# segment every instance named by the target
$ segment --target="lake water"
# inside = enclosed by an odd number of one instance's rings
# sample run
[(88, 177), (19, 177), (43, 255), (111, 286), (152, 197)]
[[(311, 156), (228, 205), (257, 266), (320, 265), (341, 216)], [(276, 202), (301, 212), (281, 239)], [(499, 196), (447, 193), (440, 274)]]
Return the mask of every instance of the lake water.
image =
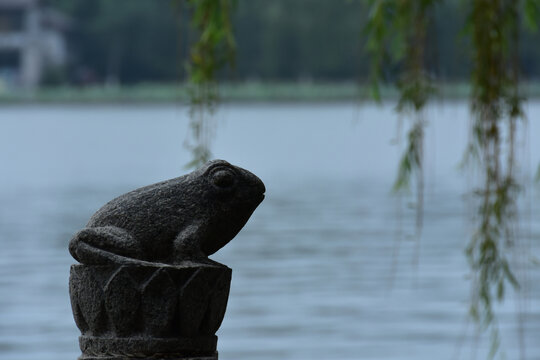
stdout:
[[(392, 144), (397, 132), (396, 117), (390, 106), (379, 107), (347, 103), (339, 104), (294, 104), (226, 105), (219, 111), (213, 149), (215, 156), (251, 170), (265, 181), (268, 195), (239, 235), (212, 258), (233, 268), (233, 280), (227, 312), (219, 333), (220, 360), (396, 359), (484, 359), (490, 344), (489, 336), (478, 336), (467, 316), (470, 287), (469, 273), (463, 250), (473, 230), (471, 220), (474, 211), (467, 203), (472, 186), (471, 178), (457, 169), (467, 140), (467, 106), (463, 103), (440, 104), (429, 109), (426, 148), (426, 196), (424, 226), (420, 243), (414, 239), (414, 198), (398, 198), (389, 194), (401, 146)], [(111, 198), (131, 189), (186, 173), (182, 166), (189, 161), (189, 153), (183, 148), (187, 127), (187, 108), (172, 106), (144, 106), (0, 107), (0, 360), (74, 360), (80, 353), (67, 290), (69, 267), (72, 262), (66, 246), (73, 233), (84, 226), (91, 214)], [(506, 301), (497, 307), (503, 350), (508, 359), (540, 359), (540, 267), (532, 261), (540, 255), (540, 191), (529, 189), (523, 202), (522, 237), (511, 258), (525, 290), (517, 296), (509, 292)], [(530, 121), (527, 135), (520, 136), (520, 170), (531, 175), (540, 161), (540, 146), (535, 137), (540, 133), (540, 103), (531, 103), (527, 109)]]

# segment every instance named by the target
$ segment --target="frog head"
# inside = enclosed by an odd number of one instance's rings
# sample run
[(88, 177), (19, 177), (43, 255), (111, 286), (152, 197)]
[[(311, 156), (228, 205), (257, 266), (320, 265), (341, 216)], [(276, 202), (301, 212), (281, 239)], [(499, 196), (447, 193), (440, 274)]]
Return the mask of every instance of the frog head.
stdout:
[(201, 250), (207, 255), (212, 254), (229, 242), (243, 227), (259, 204), (264, 200), (266, 190), (262, 181), (251, 172), (231, 164), (223, 160), (214, 160), (207, 163), (200, 169), (196, 171), (200, 189), (204, 189), (203, 193), (204, 201), (208, 210), (205, 239), (202, 239)]

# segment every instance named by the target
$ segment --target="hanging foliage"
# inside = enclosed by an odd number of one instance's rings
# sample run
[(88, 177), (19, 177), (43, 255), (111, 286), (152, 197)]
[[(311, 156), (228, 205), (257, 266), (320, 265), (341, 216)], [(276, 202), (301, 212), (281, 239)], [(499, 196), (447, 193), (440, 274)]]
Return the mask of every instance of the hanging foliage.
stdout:
[[(507, 283), (518, 288), (518, 283), (510, 268), (507, 251), (516, 241), (517, 199), (521, 187), (515, 173), (516, 133), (519, 121), (523, 120), (522, 104), (524, 100), (519, 91), (519, 38), (520, 14), (524, 14), (525, 24), (532, 28), (537, 26), (540, 10), (540, 0), (473, 0), (467, 28), (473, 42), (473, 62), (471, 106), (473, 135), (467, 151), (481, 168), (482, 177), (481, 186), (476, 191), (478, 203), (478, 219), (475, 233), (467, 247), (466, 251), (474, 276), (473, 293), (471, 299), (470, 314), (482, 330), (491, 329), (492, 345), (490, 356), (494, 356), (498, 351), (499, 337), (492, 305), (494, 299), (503, 300)], [(372, 85), (374, 98), (380, 100), (379, 83), (384, 70), (392, 63), (397, 64), (403, 69), (398, 77), (397, 85), (400, 92), (397, 113), (410, 115), (413, 122), (407, 138), (407, 145), (399, 165), (398, 175), (394, 186), (395, 190), (409, 190), (412, 177), (416, 179), (417, 211), (417, 234), (422, 225), (423, 179), (424, 107), (434, 90), (424, 64), (427, 28), (429, 21), (429, 11), (437, 0), (368, 0), (370, 7), (369, 20), (366, 30), (368, 35), (367, 48), (372, 57)]]
[(367, 49), (372, 57), (372, 83), (373, 95), (376, 100), (380, 100), (379, 83), (382, 77), (384, 68), (394, 63), (403, 70), (397, 75), (397, 86), (400, 94), (396, 110), (399, 114), (410, 118), (412, 124), (407, 136), (407, 144), (399, 164), (397, 177), (394, 186), (394, 190), (400, 192), (409, 191), (411, 180), (415, 178), (416, 186), (416, 233), (418, 239), (422, 230), (424, 181), (423, 161), (424, 155), (424, 132), (426, 124), (424, 109), (430, 98), (435, 92), (425, 64), (426, 35), (430, 19), (430, 12), (437, 0), (403, 0), (399, 1), (391, 0), (369, 0), (370, 10), (366, 31), (368, 36)]
[[(500, 340), (493, 310), (493, 299), (503, 300), (507, 283), (518, 288), (518, 283), (510, 268), (508, 260), (508, 250), (518, 240), (515, 232), (517, 217), (517, 198), (521, 187), (516, 178), (515, 160), (516, 132), (517, 122), (523, 118), (522, 104), (523, 100), (519, 92), (519, 2), (512, 0), (473, 0), (469, 20), (469, 31), (473, 46), (472, 94), (471, 100), (472, 118), (472, 141), (468, 148), (481, 168), (480, 186), (476, 192), (478, 203), (478, 223), (466, 251), (474, 275), (471, 300), (470, 313), (483, 330), (491, 329), (492, 339), (491, 358), (497, 354)], [(503, 148), (504, 141), (509, 145)]]
[(234, 0), (186, 0), (192, 11), (192, 27), (196, 32), (198, 37), (196, 42), (191, 47), (187, 69), (190, 86), (190, 137), (186, 142), (186, 147), (192, 151), (192, 161), (186, 165), (190, 167), (197, 167), (208, 161), (211, 157), (210, 147), (214, 129), (213, 115), (218, 101), (218, 92), (216, 72), (227, 64), (233, 65), (235, 56), (235, 43), (231, 20), (231, 12), (234, 6)]

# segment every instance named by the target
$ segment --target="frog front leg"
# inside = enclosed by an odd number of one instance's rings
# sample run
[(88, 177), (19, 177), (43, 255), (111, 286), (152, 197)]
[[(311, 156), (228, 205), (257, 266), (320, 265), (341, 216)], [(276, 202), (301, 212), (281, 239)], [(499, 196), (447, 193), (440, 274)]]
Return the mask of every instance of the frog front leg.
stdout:
[(186, 226), (176, 237), (173, 244), (174, 250), (173, 260), (172, 262), (176, 264), (186, 261), (203, 261), (208, 258), (201, 250), (201, 238), (205, 236), (202, 224), (196, 222), (196, 223)]
[(141, 260), (143, 252), (138, 242), (126, 231), (120, 228), (112, 226), (103, 226), (105, 227), (85, 228), (74, 235), (69, 244), (69, 250), (72, 256), (81, 263), (97, 265), (139, 263), (144, 262)]

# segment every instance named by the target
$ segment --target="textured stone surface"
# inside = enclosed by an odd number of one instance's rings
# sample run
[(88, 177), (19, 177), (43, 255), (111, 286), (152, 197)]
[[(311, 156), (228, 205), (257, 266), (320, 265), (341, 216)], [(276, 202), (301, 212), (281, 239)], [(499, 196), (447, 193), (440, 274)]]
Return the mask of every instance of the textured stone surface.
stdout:
[(227, 304), (232, 270), (223, 265), (191, 265), (182, 266), (165, 266), (131, 265), (113, 266), (72, 265), (70, 275), (70, 297), (75, 321), (82, 334), (79, 341), (83, 359), (101, 356), (122, 356), (130, 358), (157, 356), (181, 359), (198, 356), (209, 357), (216, 353), (216, 345), (217, 339), (214, 335), (223, 320)]
[(187, 175), (134, 190), (112, 200), (96, 212), (85, 227), (70, 240), (69, 251), (75, 259), (84, 264), (120, 264), (141, 263), (141, 261), (171, 264), (178, 264), (186, 260), (203, 261), (230, 241), (243, 227), (255, 209), (264, 198), (265, 188), (261, 180), (248, 171), (232, 165), (222, 160), (214, 160), (195, 171)]
[(171, 337), (180, 338), (213, 336), (219, 327), (224, 316), (229, 292), (232, 270), (225, 266), (210, 265), (167, 266), (130, 265), (108, 266), (72, 265), (70, 275), (70, 297), (75, 320), (82, 334), (90, 336), (137, 337), (145, 335), (155, 338)]
[(71, 266), (69, 290), (74, 319), (81, 332), (79, 342), (82, 353), (80, 360), (117, 360), (124, 359), (217, 360), (217, 338), (215, 334), (222, 322), (227, 304), (231, 278), (231, 269), (206, 258), (226, 244), (239, 232), (264, 197), (265, 186), (255, 175), (221, 160), (215, 160), (188, 175), (135, 190), (110, 201), (93, 215), (86, 227), (71, 239), (69, 249), (74, 258), (83, 264)]

